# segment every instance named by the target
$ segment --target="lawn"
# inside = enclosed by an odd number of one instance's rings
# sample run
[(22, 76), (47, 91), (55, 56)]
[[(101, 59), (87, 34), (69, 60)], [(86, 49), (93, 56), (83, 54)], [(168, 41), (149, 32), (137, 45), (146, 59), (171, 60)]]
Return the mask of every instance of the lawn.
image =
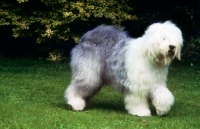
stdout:
[(175, 97), (175, 104), (167, 116), (156, 116), (154, 112), (153, 117), (139, 117), (130, 115), (125, 111), (123, 101), (123, 96), (110, 88), (111, 87), (105, 87), (92, 99), (89, 107), (85, 110), (81, 112), (77, 112), (71, 111), (65, 103), (63, 96), (65, 89), (70, 84), (71, 72), (68, 62), (50, 62), (41, 60), (5, 58), (1, 57), (0, 60), (0, 129), (136, 129), (200, 129), (200, 66), (192, 66), (179, 62), (173, 64), (170, 68), (168, 82), (168, 86)]

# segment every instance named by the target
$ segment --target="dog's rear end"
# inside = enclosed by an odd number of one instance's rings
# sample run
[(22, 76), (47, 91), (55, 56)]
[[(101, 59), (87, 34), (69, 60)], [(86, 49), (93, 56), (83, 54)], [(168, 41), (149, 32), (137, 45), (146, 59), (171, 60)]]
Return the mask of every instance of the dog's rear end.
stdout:
[(82, 36), (80, 40), (78, 45), (72, 50), (71, 55), (72, 80), (70, 85), (68, 87), (65, 92), (65, 97), (67, 104), (71, 106), (73, 110), (83, 110), (86, 106), (88, 99), (100, 90), (102, 85), (110, 81), (109, 79), (112, 75), (107, 71), (108, 67), (108, 63), (110, 59), (113, 54), (113, 51), (117, 51), (114, 49), (121, 49), (119, 48), (123, 46), (127, 37), (126, 33), (124, 32), (122, 28), (121, 28), (110, 26), (101, 25), (93, 30), (89, 31)]

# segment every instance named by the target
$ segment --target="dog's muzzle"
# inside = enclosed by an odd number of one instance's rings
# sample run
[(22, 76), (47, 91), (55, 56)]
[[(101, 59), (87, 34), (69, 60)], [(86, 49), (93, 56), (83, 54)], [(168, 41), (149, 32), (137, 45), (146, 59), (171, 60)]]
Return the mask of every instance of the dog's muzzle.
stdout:
[(174, 45), (169, 45), (169, 49), (172, 51), (175, 47)]
[(168, 55), (173, 56), (174, 54), (175, 46), (173, 45), (169, 45)]

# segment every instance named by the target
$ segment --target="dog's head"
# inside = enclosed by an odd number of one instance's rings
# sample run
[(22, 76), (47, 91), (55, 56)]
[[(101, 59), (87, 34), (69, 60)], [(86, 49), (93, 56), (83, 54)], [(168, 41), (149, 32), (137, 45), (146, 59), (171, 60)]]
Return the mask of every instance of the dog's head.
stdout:
[(148, 50), (147, 50), (150, 57), (155, 61), (166, 64), (170, 64), (170, 63), (175, 57), (180, 60), (181, 58), (181, 49), (183, 45), (183, 40), (181, 30), (172, 23), (169, 21), (167, 21), (163, 23), (155, 23), (149, 26), (144, 35), (145, 42), (147, 42)]

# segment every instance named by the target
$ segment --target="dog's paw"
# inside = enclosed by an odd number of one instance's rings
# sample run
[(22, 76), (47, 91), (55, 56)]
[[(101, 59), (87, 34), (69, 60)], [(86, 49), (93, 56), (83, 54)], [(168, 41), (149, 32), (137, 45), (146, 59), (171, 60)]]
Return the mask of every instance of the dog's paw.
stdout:
[(76, 98), (75, 100), (74, 98), (72, 102), (72, 100), (68, 101), (68, 105), (70, 106), (72, 110), (79, 111), (83, 110), (86, 106), (85, 100), (84, 100), (80, 98)]
[(141, 116), (151, 116), (151, 112), (149, 108), (141, 106), (135, 106), (137, 107), (133, 107), (129, 109), (128, 108), (128, 112), (132, 115)]
[(169, 110), (160, 110), (156, 109), (156, 111), (157, 115), (162, 116), (162, 115), (166, 115), (167, 114)]
[(142, 117), (151, 116), (151, 112), (149, 111), (144, 111), (140, 112), (128, 112), (132, 115), (133, 115)]

